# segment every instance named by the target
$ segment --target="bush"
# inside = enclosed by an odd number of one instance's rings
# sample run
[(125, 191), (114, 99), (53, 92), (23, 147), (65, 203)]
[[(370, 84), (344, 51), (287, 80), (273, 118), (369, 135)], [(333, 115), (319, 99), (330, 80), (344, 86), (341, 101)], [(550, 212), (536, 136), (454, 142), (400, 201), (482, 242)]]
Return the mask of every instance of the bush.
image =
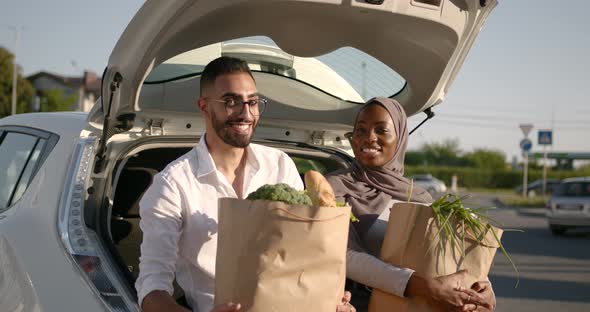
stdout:
[[(452, 180), (452, 176), (456, 174), (458, 178), (458, 185), (461, 187), (475, 188), (473, 187), (490, 188), (513, 188), (522, 184), (522, 171), (512, 171), (503, 169), (483, 169), (468, 167), (430, 166), (405, 166), (405, 175), (409, 176), (417, 174), (429, 174), (443, 181), (449, 186)], [(548, 178), (562, 179), (566, 178), (584, 176), (590, 176), (590, 170), (584, 169), (585, 170), (561, 171), (548, 171)], [(542, 170), (529, 170), (528, 182), (531, 182), (542, 178)]]

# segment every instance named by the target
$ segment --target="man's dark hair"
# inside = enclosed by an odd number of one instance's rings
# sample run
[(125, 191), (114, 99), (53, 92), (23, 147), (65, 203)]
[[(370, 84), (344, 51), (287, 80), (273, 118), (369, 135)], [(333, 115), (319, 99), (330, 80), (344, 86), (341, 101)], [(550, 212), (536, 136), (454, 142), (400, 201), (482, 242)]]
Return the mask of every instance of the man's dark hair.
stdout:
[(212, 61), (206, 65), (201, 75), (200, 84), (200, 93), (202, 97), (203, 91), (206, 87), (213, 85), (217, 77), (222, 75), (234, 73), (248, 73), (254, 81), (254, 78), (248, 66), (247, 62), (237, 58), (232, 57), (222, 56)]

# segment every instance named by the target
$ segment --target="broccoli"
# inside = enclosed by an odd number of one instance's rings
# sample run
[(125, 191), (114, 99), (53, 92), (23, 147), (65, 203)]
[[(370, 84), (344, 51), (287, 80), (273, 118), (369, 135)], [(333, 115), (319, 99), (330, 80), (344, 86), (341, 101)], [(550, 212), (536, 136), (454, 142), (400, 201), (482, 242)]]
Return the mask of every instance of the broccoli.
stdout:
[(264, 185), (254, 192), (248, 195), (247, 200), (264, 200), (279, 201), (284, 202), (288, 204), (293, 204), (312, 205), (311, 198), (303, 191), (298, 191), (286, 184), (282, 183), (281, 184), (271, 185)]

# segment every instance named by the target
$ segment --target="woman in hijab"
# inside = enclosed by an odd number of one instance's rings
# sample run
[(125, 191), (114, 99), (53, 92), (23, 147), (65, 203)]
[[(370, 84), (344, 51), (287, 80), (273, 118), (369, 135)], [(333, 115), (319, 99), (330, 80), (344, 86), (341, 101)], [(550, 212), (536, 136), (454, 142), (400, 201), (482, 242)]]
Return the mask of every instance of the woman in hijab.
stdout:
[(351, 224), (347, 257), (347, 277), (359, 283), (402, 297), (422, 296), (451, 311), (484, 311), (492, 309), (495, 305), (495, 297), (488, 281), (476, 282), (471, 289), (456, 288), (460, 281), (465, 278), (466, 271), (436, 278), (421, 277), (409, 268), (399, 268), (378, 259), (389, 216), (389, 209), (395, 201), (407, 201), (430, 204), (433, 200), (429, 193), (416, 185), (410, 188), (410, 181), (404, 177), (404, 158), (408, 140), (407, 117), (401, 105), (395, 100), (377, 97), (370, 100), (362, 107), (355, 121), (351, 142), (355, 160), (352, 167), (329, 174), (327, 178), (333, 188), (338, 200), (347, 202), (352, 208), (353, 214), (360, 220)]

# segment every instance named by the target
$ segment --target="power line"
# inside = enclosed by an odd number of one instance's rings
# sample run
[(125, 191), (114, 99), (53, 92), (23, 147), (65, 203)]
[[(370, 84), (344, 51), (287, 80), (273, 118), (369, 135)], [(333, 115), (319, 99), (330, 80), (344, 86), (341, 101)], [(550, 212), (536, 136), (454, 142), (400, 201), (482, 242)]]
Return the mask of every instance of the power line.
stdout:
[[(442, 121), (447, 122), (451, 125), (465, 126), (470, 127), (484, 128), (488, 128), (503, 131), (516, 131), (518, 123), (498, 121), (480, 121), (466, 120), (461, 118), (457, 118), (445, 116), (437, 116), (430, 122)], [(566, 126), (563, 125), (559, 126), (555, 126), (554, 129), (562, 131), (581, 131), (585, 130), (590, 131), (590, 127), (572, 126)], [(537, 128), (550, 128), (549, 125), (541, 125), (543, 126), (537, 125)]]
[[(452, 114), (440, 113), (436, 115), (443, 117), (456, 118), (463, 118), (471, 120), (474, 119), (479, 119), (485, 121), (506, 121), (522, 122), (523, 120), (527, 120), (527, 118), (513, 116), (485, 115), (476, 115), (456, 114)], [(590, 120), (567, 120), (561, 119), (563, 120), (555, 120), (552, 122), (559, 123), (565, 123), (569, 124), (574, 123), (579, 123), (590, 126)], [(541, 120), (529, 119), (530, 122), (537, 123), (551, 123), (553, 120)]]
[[(465, 121), (483, 123), (502, 125), (510, 126), (517, 125), (525, 121), (533, 123), (537, 128), (543, 127), (544, 128), (552, 128), (549, 121), (542, 122), (536, 121), (526, 120), (520, 119), (520, 122), (497, 119), (480, 119), (472, 117), (463, 116), (443, 115), (437, 115), (443, 119), (449, 119), (459, 121)], [(554, 128), (562, 128), (585, 129), (590, 129), (590, 122), (579, 122), (583, 125), (572, 125), (576, 122), (566, 122), (562, 121), (559, 126), (552, 127)]]
[[(482, 113), (483, 111), (487, 111), (491, 113), (496, 113), (500, 112), (510, 114), (511, 116), (518, 115), (530, 116), (532, 111), (547, 111), (549, 107), (544, 107), (540, 109), (539, 107), (525, 108), (521, 106), (507, 107), (497, 106), (491, 107), (487, 106), (479, 107), (475, 106), (453, 105), (448, 105), (443, 108), (439, 109), (447, 113), (453, 110), (459, 110), (463, 112), (467, 111), (468, 112)], [(573, 105), (569, 105), (561, 106), (569, 109), (573, 112), (574, 111), (580, 111), (586, 113), (590, 113), (590, 108), (586, 105), (582, 104), (581, 106)]]
[(518, 129), (515, 127), (509, 127), (511, 128), (503, 127), (499, 126), (501, 125), (484, 124), (466, 121), (447, 119), (443, 117), (435, 117), (432, 122), (439, 121), (444, 121), (450, 123), (451, 125), (466, 126), (473, 127), (488, 128), (492, 129), (510, 131), (514, 131)]

